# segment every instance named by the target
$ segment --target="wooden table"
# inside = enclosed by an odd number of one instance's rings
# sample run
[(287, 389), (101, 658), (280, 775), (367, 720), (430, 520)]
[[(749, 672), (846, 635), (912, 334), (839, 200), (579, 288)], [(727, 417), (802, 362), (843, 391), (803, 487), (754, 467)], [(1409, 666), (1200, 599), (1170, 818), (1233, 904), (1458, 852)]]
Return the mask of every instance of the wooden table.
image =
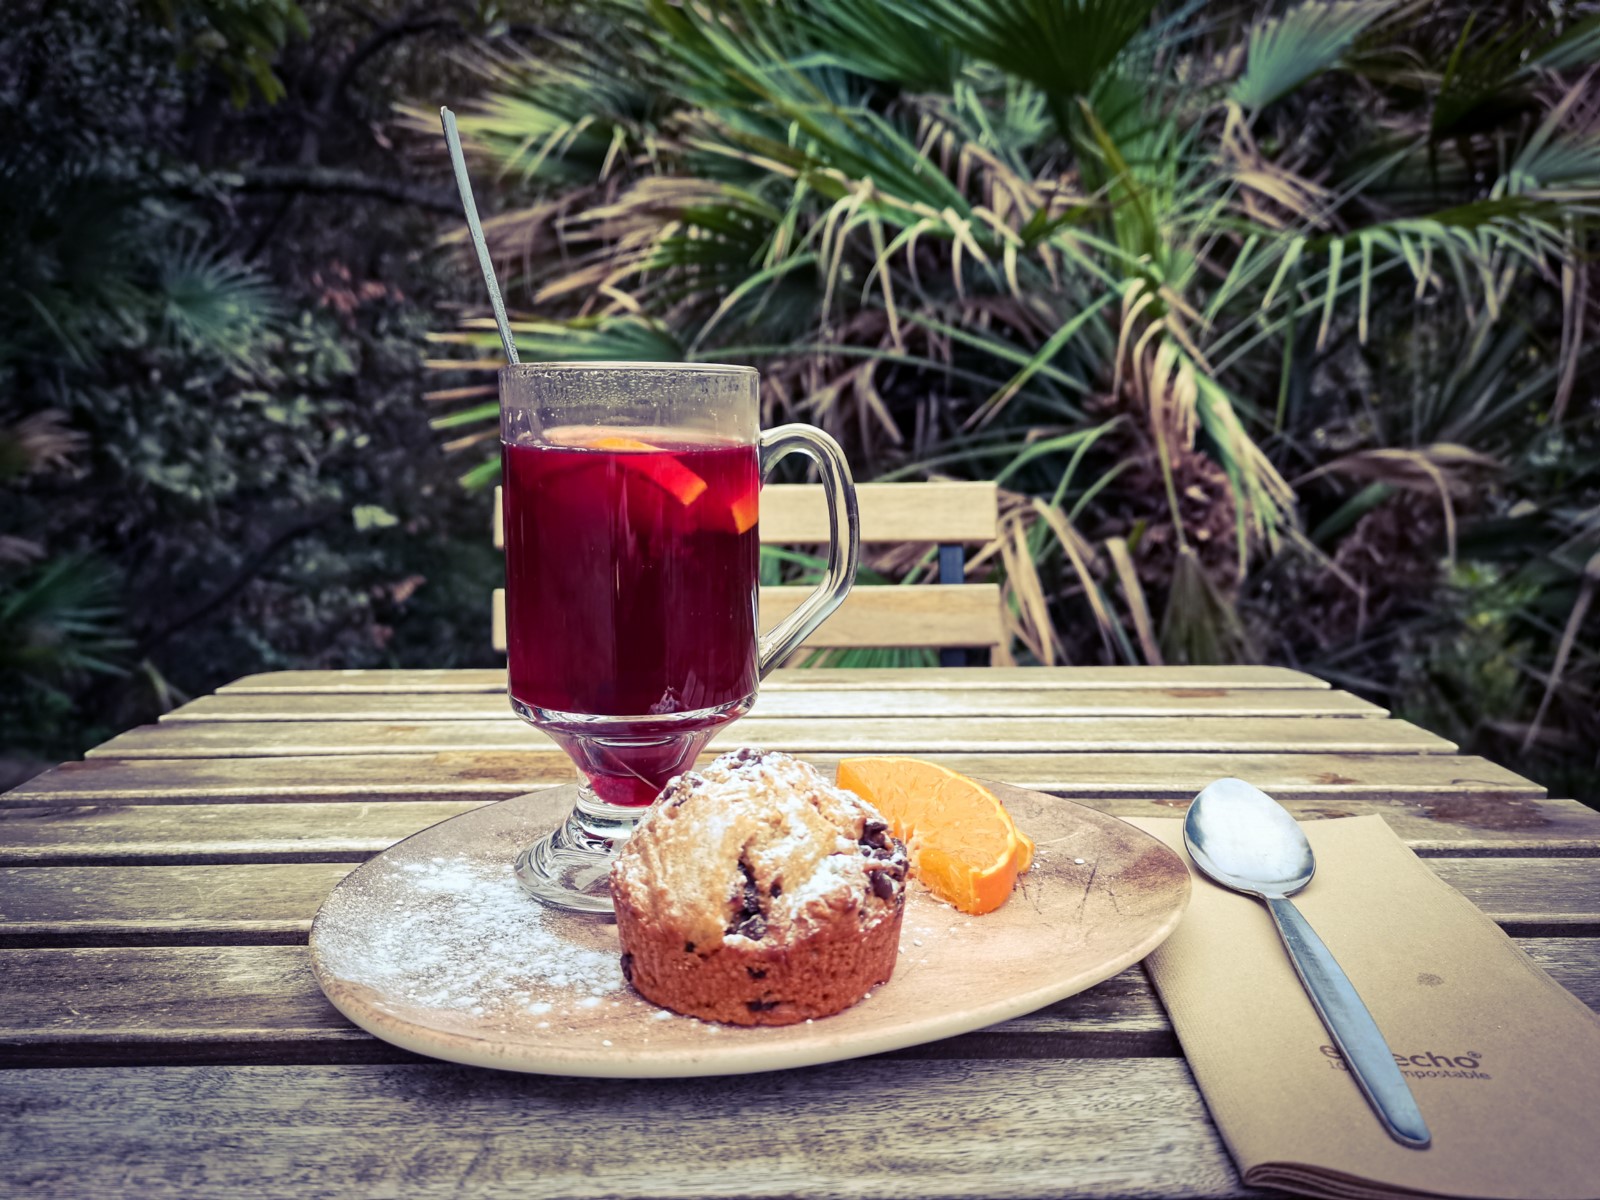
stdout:
[[(768, 1075), (654, 1083), (507, 1075), (417, 1059), (348, 1025), (312, 982), (304, 943), (316, 907), (352, 865), (443, 817), (571, 778), (565, 757), (509, 715), (498, 672), (288, 672), (242, 679), (0, 797), (0, 1054), (4, 1055), (0, 1193), (37, 1195), (708, 1196), (1245, 1196), (1141, 968), (1023, 1019), (894, 1055)], [(824, 765), (846, 753), (911, 753), (1122, 814), (1180, 814), (1197, 789), (1222, 774), (1249, 777), (1306, 819), (1374, 812), (1590, 1006), (1600, 1007), (1600, 816), (1304, 675), (1275, 668), (780, 671), (766, 683), (756, 711), (722, 739), (799, 752)]]

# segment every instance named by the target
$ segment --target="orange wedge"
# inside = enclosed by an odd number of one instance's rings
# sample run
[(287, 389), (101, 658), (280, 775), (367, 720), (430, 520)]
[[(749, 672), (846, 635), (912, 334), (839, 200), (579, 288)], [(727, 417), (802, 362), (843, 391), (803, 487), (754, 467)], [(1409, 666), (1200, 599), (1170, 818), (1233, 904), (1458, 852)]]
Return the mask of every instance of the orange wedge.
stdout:
[(648, 457), (624, 460), (624, 465), (644, 475), (674, 496), (686, 508), (707, 491), (707, 484), (701, 476), (683, 465), (671, 452), (634, 438), (618, 435), (604, 435), (585, 443), (596, 449), (618, 451), (649, 452)]
[(999, 908), (1011, 894), (1018, 876), (1030, 868), (1035, 844), (1018, 829), (996, 795), (977, 782), (941, 766), (909, 758), (853, 758), (840, 761), (836, 782), (872, 803), (890, 823), (893, 834), (906, 842), (913, 872), (935, 895), (967, 913), (980, 914)]
[(733, 502), (730, 509), (735, 532), (741, 534), (753, 527), (758, 521), (758, 493), (751, 491)]

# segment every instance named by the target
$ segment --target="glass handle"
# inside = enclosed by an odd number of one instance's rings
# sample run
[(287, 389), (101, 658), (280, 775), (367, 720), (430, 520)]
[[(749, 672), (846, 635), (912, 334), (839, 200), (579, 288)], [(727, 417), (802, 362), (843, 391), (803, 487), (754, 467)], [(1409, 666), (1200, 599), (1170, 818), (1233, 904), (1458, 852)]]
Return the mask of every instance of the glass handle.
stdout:
[(854, 582), (859, 560), (859, 520), (853, 480), (843, 451), (832, 437), (814, 427), (801, 424), (787, 424), (759, 434), (760, 469), (763, 481), (777, 462), (795, 451), (814, 459), (820, 469), (829, 512), (830, 541), (826, 574), (819, 585), (794, 612), (758, 640), (759, 670), (762, 678), (792, 653), (844, 600)]

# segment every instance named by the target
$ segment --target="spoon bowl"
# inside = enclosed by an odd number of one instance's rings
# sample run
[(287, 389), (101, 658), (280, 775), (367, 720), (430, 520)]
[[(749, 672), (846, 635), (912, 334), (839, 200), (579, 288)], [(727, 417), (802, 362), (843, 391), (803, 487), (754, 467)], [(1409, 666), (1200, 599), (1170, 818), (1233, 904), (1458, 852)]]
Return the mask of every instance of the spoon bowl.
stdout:
[(1200, 871), (1220, 885), (1264, 901), (1293, 966), (1318, 1015), (1344, 1059), (1359, 1088), (1392, 1139), (1408, 1147), (1422, 1150), (1432, 1142), (1430, 1131), (1382, 1033), (1343, 969), (1288, 897), (1306, 888), (1315, 874), (1315, 861), (1309, 842), (1291, 814), (1264, 792), (1239, 779), (1225, 778), (1206, 786), (1191, 803), (1184, 825), (1184, 843)]
[(1271, 797), (1241, 779), (1225, 778), (1206, 786), (1190, 807), (1185, 822), (1184, 839), (1191, 855), (1207, 876), (1232, 889), (1261, 897), (1294, 895), (1310, 883), (1316, 869), (1312, 849), (1295, 819)]

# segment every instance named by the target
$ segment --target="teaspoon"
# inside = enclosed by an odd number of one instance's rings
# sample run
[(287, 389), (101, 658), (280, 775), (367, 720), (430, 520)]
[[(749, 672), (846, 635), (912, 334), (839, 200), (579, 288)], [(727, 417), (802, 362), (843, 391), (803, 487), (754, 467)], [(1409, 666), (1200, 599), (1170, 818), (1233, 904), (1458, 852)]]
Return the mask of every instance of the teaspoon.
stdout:
[(1304, 889), (1316, 870), (1312, 849), (1295, 819), (1270, 796), (1240, 779), (1224, 778), (1206, 786), (1192, 802), (1185, 821), (1184, 840), (1189, 853), (1203, 873), (1222, 886), (1259, 898), (1266, 904), (1293, 965), (1318, 1014), (1366, 1098), (1392, 1138), (1408, 1147), (1426, 1148), (1432, 1136), (1382, 1034), (1342, 968), (1288, 897)]

